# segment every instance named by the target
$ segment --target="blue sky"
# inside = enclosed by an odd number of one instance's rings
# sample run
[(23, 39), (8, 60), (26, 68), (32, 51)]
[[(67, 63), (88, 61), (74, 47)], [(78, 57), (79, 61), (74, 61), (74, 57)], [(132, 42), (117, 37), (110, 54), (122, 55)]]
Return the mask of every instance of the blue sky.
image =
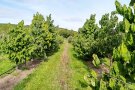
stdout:
[[(15, 24), (22, 20), (26, 21), (25, 22), (25, 24), (30, 24), (34, 14), (37, 12), (41, 13), (45, 17), (50, 14), (52, 14), (52, 18), (54, 19), (54, 24), (64, 28), (72, 29), (76, 30), (81, 27), (82, 27), (87, 18), (91, 17), (90, 16), (90, 14), (96, 14), (97, 23), (99, 19), (100, 21), (101, 16), (106, 13), (110, 13), (111, 11), (115, 10), (115, 6), (114, 4), (115, 0), (0, 0), (0, 23), (15, 23)], [(127, 4), (131, 1), (129, 0), (118, 0), (123, 4)]]

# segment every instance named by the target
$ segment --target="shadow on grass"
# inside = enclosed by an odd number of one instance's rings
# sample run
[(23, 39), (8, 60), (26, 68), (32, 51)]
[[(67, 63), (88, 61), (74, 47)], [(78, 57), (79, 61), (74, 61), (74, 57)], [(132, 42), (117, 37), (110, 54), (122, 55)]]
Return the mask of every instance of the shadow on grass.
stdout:
[(74, 51), (73, 52), (73, 57), (77, 59), (77, 60), (81, 62), (86, 66), (85, 68), (88, 72), (89, 70), (89, 68), (87, 62), (88, 61), (90, 60), (86, 60), (82, 58), (77, 57)]
[(82, 88), (87, 88), (88, 86), (86, 83), (79, 80), (79, 82)]
[(17, 68), (17, 69), (22, 70), (29, 70), (33, 68), (35, 68), (44, 60), (32, 60), (26, 63), (27, 64), (23, 63), (18, 65)]
[(60, 49), (60, 47), (56, 48), (58, 49), (52, 50), (47, 50), (47, 52), (46, 52), (48, 57), (53, 55), (59, 51)]
[(57, 49), (53, 51), (47, 52), (47, 58), (39, 58), (33, 59), (26, 63), (19, 64), (17, 68), (21, 70), (27, 70), (37, 67), (40, 63), (44, 61), (47, 62), (48, 61), (48, 57), (52, 56), (53, 55), (58, 52), (59, 52), (60, 48), (57, 48)]

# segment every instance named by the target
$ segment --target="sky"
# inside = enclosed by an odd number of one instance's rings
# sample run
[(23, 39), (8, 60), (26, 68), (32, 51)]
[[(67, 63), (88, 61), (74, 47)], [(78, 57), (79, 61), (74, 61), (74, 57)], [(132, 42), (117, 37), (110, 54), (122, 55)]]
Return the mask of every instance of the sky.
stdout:
[[(78, 28), (82, 27), (85, 21), (89, 18), (91, 14), (96, 14), (96, 20), (97, 24), (103, 14), (108, 13), (109, 13), (114, 10), (115, 10), (115, 0), (0, 0), (0, 23), (11, 23), (16, 24), (22, 20), (26, 21), (25, 22), (25, 25), (27, 25), (31, 24), (31, 21), (33, 17), (33, 13), (34, 14), (37, 12), (41, 13), (44, 17), (45, 17), (50, 14), (52, 15), (52, 19), (54, 20), (54, 23), (56, 26), (59, 25), (59, 27), (76, 30), (78, 30)], [(122, 4), (129, 4), (130, 0), (117, 0)]]

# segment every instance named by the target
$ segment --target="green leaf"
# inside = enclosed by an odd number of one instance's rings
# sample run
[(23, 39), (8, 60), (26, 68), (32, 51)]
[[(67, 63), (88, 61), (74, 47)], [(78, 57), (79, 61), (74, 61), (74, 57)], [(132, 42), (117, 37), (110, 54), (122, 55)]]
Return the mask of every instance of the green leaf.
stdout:
[(104, 64), (108, 66), (109, 68), (110, 64), (110, 59), (108, 58), (103, 58), (102, 60)]
[(118, 47), (118, 51), (119, 51), (123, 61), (128, 62), (131, 60), (131, 56), (130, 53), (127, 48), (125, 44), (124, 43), (123, 41), (122, 44)]
[(131, 74), (131, 77), (134, 81), (135, 79), (135, 73), (133, 74)]
[(84, 79), (88, 85), (92, 86), (93, 87), (97, 86), (96, 85), (97, 75), (95, 71), (91, 69), (90, 72), (89, 76), (88, 74), (86, 75), (84, 75)]
[(132, 21), (133, 17), (133, 15), (132, 10), (129, 6), (127, 10), (129, 12), (124, 12), (128, 14), (128, 20)]
[(124, 21), (125, 29), (125, 33), (128, 33), (130, 28), (130, 24), (128, 20), (125, 18)]
[(135, 2), (134, 0), (131, 0), (130, 2), (130, 6), (133, 6)]
[(128, 82), (127, 85), (128, 89), (135, 90), (135, 83), (129, 84)]
[(116, 80), (114, 78), (110, 78), (109, 81), (109, 85), (111, 88), (113, 90), (113, 88), (114, 88), (116, 84)]
[(112, 65), (116, 75), (118, 75), (120, 71), (119, 70), (118, 62), (114, 61), (113, 64), (114, 65)]
[(86, 90), (93, 90), (92, 87), (88, 86)]
[(120, 90), (126, 90), (121, 83)]
[(97, 55), (95, 54), (93, 54), (93, 59), (92, 64), (93, 62), (94, 66), (99, 67), (100, 63), (100, 61)]
[(91, 68), (90, 73), (90, 75), (95, 78), (97, 79), (97, 73), (93, 70)]
[[(133, 21), (135, 24), (135, 14), (133, 15), (134, 21)], [(135, 7), (134, 10), (135, 12)]]
[(119, 78), (123, 81), (122, 82), (126, 83), (126, 79), (122, 76), (120, 74)]
[(131, 31), (134, 32), (135, 32), (135, 24), (133, 22), (131, 25)]
[(91, 80), (91, 84), (94, 88), (96, 85), (96, 83), (94, 78), (91, 78), (90, 82)]
[(123, 7), (123, 10), (124, 14), (127, 13), (127, 8), (125, 4)]
[(130, 35), (127, 35), (127, 41), (129, 45), (132, 45), (134, 43), (132, 34), (128, 34)]
[(101, 79), (100, 82), (100, 86), (99, 90), (107, 90), (106, 82)]
[(121, 4), (117, 1), (115, 1), (116, 8), (119, 14), (123, 14), (123, 12)]
[(119, 61), (121, 56), (120, 57), (120, 52), (116, 49), (114, 47), (113, 52), (113, 58), (115, 61)]

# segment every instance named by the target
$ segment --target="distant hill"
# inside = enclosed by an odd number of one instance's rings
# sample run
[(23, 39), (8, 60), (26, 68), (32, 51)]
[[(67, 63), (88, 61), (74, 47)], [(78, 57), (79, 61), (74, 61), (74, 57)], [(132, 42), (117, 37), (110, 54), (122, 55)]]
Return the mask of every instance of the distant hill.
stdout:
[(1, 23), (0, 24), (0, 35), (2, 33), (6, 33), (12, 28), (16, 26), (15, 24), (6, 23), (8, 24), (4, 23), (5, 24)]
[(69, 30), (64, 28), (59, 28), (58, 26), (57, 31), (59, 35), (65, 37), (63, 38), (68, 38), (70, 36), (75, 36), (73, 35), (77, 34), (77, 32), (73, 30)]
[[(16, 26), (16, 24), (6, 23), (0, 23), (0, 34), (4, 33), (5, 34), (9, 32), (9, 30), (10, 30)], [(29, 25), (25, 25), (25, 27), (29, 27)]]
[[(64, 28), (56, 27), (56, 29), (55, 29), (58, 33), (60, 35), (66, 38), (70, 36), (75, 36), (73, 35), (77, 33), (78, 32), (71, 30), (69, 30)], [(10, 30), (16, 26), (16, 24), (4, 23), (0, 23), (0, 34), (5, 34), (9, 32), (9, 30)], [(24, 26), (27, 28), (30, 26), (28, 25)]]

